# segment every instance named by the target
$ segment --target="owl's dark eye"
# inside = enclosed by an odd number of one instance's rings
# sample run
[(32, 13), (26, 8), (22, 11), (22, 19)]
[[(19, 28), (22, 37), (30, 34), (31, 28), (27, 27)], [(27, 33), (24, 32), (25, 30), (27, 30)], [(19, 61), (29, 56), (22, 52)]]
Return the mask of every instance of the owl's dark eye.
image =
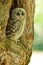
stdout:
[(24, 15), (23, 11), (22, 14), (23, 15)]
[(17, 13), (18, 16), (21, 14)]

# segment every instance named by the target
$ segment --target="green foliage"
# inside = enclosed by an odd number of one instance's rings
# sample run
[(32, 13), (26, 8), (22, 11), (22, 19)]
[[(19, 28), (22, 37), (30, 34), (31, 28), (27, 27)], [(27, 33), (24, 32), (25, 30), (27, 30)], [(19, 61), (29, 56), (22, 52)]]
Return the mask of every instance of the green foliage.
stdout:
[(43, 0), (40, 0), (39, 4), (37, 0), (36, 4), (36, 8), (34, 21), (34, 42), (33, 49), (36, 50), (43, 50)]

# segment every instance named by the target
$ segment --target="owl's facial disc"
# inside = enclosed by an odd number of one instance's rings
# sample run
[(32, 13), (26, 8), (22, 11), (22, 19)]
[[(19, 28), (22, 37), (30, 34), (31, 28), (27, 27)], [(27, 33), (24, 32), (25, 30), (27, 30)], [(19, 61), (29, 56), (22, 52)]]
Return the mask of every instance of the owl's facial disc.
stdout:
[(26, 14), (25, 10), (22, 8), (15, 8), (13, 11), (13, 17), (14, 15), (17, 19), (21, 19), (21, 20), (25, 18)]
[(24, 19), (25, 14), (22, 10), (18, 10), (20, 11), (16, 12), (17, 18), (22, 20), (23, 19)]
[(21, 16), (20, 15), (24, 16), (25, 14), (23, 11), (19, 10), (20, 11), (16, 12), (17, 16)]

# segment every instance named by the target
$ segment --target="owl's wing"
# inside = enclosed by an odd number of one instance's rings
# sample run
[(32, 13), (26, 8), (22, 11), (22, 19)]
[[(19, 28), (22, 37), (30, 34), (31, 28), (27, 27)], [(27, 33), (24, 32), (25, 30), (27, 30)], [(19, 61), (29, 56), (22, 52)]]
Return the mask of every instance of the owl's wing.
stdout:
[(18, 31), (19, 33), (18, 29), (19, 30), (22, 23), (21, 21), (20, 23), (20, 21), (16, 19), (17, 20), (9, 20), (6, 28), (6, 36), (9, 37), (13, 37), (11, 36), (16, 37), (17, 33)]

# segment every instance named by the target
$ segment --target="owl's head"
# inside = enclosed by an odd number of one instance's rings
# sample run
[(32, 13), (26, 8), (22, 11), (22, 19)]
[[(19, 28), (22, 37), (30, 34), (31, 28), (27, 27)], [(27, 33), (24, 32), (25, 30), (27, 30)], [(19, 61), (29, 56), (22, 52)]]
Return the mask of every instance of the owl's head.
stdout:
[(26, 11), (22, 8), (16, 8), (13, 10), (12, 17), (14, 20), (15, 18), (19, 20), (21, 20), (25, 19), (26, 15)]

